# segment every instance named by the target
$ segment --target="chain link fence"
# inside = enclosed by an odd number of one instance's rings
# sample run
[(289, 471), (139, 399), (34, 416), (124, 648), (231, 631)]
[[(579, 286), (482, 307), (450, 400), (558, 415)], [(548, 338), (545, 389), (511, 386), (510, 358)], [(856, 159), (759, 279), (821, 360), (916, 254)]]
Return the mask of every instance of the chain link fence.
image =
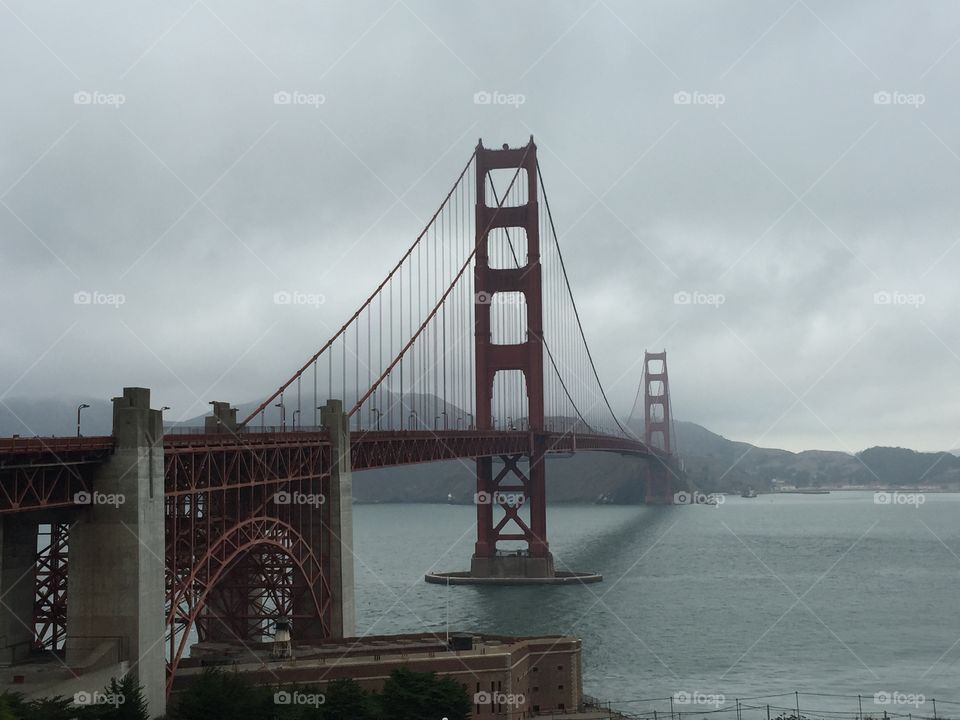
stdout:
[(595, 712), (595, 720), (898, 720), (955, 720), (960, 717), (960, 702), (928, 698), (921, 694), (891, 690), (861, 695), (845, 695), (796, 692), (740, 698), (733, 698), (717, 693), (695, 692), (679, 692), (670, 697), (629, 699), (606, 701), (584, 695), (582, 711)]

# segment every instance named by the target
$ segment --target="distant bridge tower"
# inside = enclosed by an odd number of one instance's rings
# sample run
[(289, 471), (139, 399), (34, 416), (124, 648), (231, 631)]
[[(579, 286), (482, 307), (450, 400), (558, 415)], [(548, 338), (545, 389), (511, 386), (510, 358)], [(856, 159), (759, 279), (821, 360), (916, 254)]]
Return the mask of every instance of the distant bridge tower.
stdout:
[(666, 351), (657, 353), (645, 352), (643, 378), (644, 406), (644, 442), (649, 447), (661, 451), (661, 456), (648, 458), (646, 487), (645, 494), (646, 502), (652, 504), (673, 504), (673, 488), (672, 484), (674, 445), (668, 373), (667, 368)]

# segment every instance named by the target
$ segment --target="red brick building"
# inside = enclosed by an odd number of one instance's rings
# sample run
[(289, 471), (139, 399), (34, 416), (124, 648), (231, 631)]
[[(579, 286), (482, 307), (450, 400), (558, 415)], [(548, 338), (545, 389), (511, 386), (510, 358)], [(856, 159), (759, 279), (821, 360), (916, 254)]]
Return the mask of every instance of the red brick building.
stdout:
[(251, 647), (225, 643), (201, 643), (193, 646), (190, 658), (181, 662), (173, 686), (174, 696), (208, 665), (221, 665), (225, 670), (243, 674), (252, 682), (265, 685), (296, 684), (322, 687), (334, 679), (351, 678), (367, 690), (378, 691), (393, 670), (403, 667), (419, 672), (435, 672), (460, 682), (474, 701), (473, 717), (518, 720), (542, 713), (577, 709), (582, 701), (581, 641), (569, 636), (518, 637), (487, 635), (453, 635), (415, 634), (411, 635), (371, 636), (334, 641), (320, 645), (294, 647), (292, 659), (276, 660), (271, 658), (271, 645), (266, 643)]

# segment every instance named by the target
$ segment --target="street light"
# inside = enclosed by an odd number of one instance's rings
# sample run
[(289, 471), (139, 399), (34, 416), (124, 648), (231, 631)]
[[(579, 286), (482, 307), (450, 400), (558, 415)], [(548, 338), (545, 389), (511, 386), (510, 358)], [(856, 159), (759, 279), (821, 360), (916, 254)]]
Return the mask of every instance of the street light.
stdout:
[(375, 408), (371, 408), (369, 412), (377, 414), (376, 423), (376, 428), (379, 432), (381, 428), (381, 422), (382, 412)]
[(284, 431), (285, 429), (285, 406), (282, 400), (274, 406), (280, 408), (281, 414), (281, 430)]
[(81, 412), (82, 410), (90, 407), (90, 405), (85, 403), (81, 403), (77, 409), (77, 438), (81, 437)]
[(408, 429), (413, 429), (415, 423), (414, 422), (416, 419), (416, 413), (412, 411), (409, 415), (408, 420)]
[(293, 419), (293, 430), (295, 431), (297, 427), (297, 423), (300, 412), (301, 412), (299, 408), (293, 412), (292, 421)]

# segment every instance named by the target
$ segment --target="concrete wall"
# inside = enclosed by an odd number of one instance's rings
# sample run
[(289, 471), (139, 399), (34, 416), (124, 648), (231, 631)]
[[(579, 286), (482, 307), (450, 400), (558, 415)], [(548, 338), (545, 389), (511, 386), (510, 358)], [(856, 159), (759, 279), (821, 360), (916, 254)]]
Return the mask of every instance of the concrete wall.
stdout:
[(7, 665), (24, 660), (29, 653), (34, 639), (33, 612), (36, 584), (37, 518), (26, 515), (8, 515), (0, 519), (0, 664)]
[[(142, 388), (125, 388), (123, 396), (113, 399), (113, 432), (117, 445), (115, 455), (97, 471), (93, 485), (96, 490), (77, 523), (71, 528), (66, 657), (68, 664), (80, 674), (125, 661), (144, 689), (152, 717), (165, 712), (165, 618), (164, 459), (161, 412), (150, 408), (150, 391)], [(99, 684), (86, 689), (99, 689)]]
[(331, 441), (331, 473), (328, 496), (325, 501), (329, 505), (330, 545), (329, 549), (331, 588), (334, 598), (332, 627), (334, 637), (354, 637), (356, 633), (352, 505), (352, 483), (349, 420), (344, 413), (341, 400), (329, 400), (321, 412), (321, 424), (329, 430)]

